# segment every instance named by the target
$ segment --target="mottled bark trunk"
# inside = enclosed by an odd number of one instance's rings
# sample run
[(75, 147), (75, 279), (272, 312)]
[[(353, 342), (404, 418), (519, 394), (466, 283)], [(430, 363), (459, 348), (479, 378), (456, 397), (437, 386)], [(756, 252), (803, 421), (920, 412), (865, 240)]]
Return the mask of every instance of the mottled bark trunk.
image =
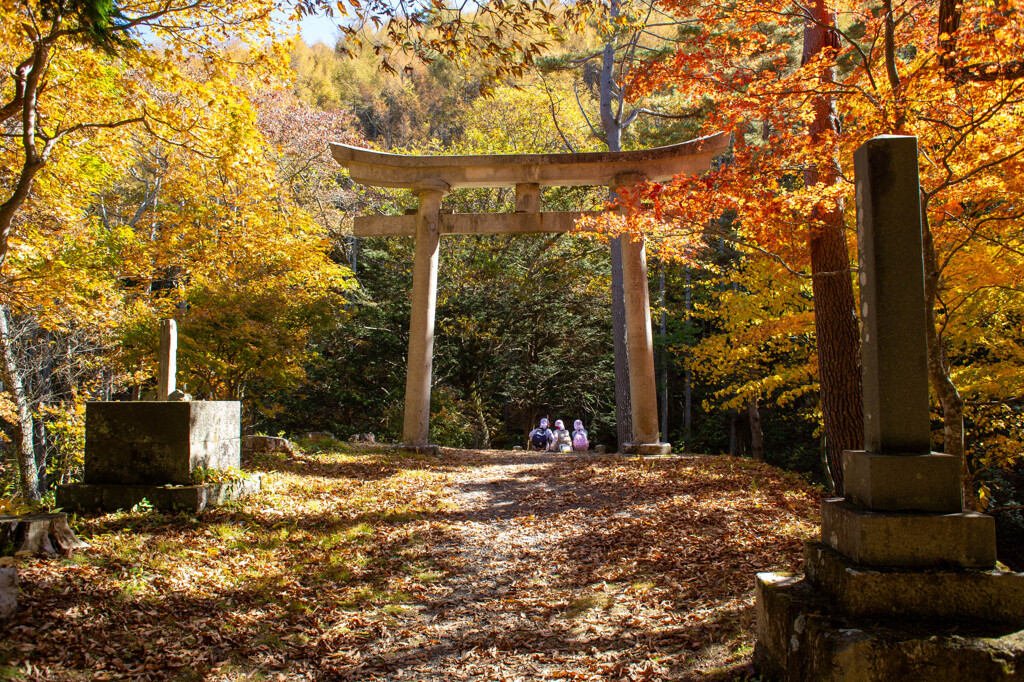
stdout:
[(665, 263), (659, 263), (659, 300), (661, 308), (660, 317), (660, 337), (659, 362), (660, 384), (660, 429), (662, 442), (668, 442), (669, 421), (669, 383), (667, 349), (667, 325)]
[(61, 23), (59, 18), (54, 20), (50, 28), (50, 35), (35, 42), (32, 56), (17, 67), (13, 73), (16, 95), (10, 106), (20, 102), (20, 110), (10, 109), (10, 116), (21, 114), (21, 142), (24, 158), (16, 179), (10, 185), (10, 192), (0, 206), (0, 270), (5, 263), (10, 237), (14, 224), (14, 218), (28, 198), (37, 175), (45, 165), (50, 148), (45, 145), (41, 151), (36, 144), (38, 99), (41, 82), (48, 67), (52, 43)]
[(611, 272), (611, 305), (614, 363), (616, 412), (618, 450), (626, 443), (632, 443), (632, 412), (626, 340), (625, 309), (622, 262), (621, 238), (615, 238), (610, 242)]
[(979, 506), (973, 487), (973, 478), (965, 454), (964, 417), (964, 401), (949, 375), (945, 349), (936, 309), (940, 285), (941, 275), (927, 212), (927, 199), (922, 196), (921, 207), (925, 276), (926, 316), (929, 379), (943, 409), (944, 453), (959, 457), (961, 461), (961, 475), (964, 498), (970, 507), (975, 508)]
[(729, 419), (729, 456), (737, 456), (739, 452), (739, 439), (738, 418), (739, 414), (738, 410), (730, 409), (728, 413)]
[(1013, 80), (1024, 78), (1024, 60), (1018, 59), (996, 62), (969, 62), (969, 55), (966, 60), (957, 47), (957, 36), (962, 18), (963, 0), (940, 0), (937, 43), (939, 48), (940, 62), (948, 80), (956, 83), (975, 82), (992, 82), (1000, 80)]
[[(626, 443), (633, 443), (632, 426), (632, 411), (626, 337), (625, 305), (623, 281), (621, 240), (617, 238), (611, 241), (611, 300), (616, 407), (616, 417), (618, 444), (619, 449)], [(609, 151), (616, 152), (621, 151), (621, 125), (613, 111), (613, 89), (616, 45), (613, 38), (605, 44), (602, 56), (602, 70), (599, 83), (599, 109), (602, 126)], [(619, 0), (610, 0), (609, 15), (613, 19), (619, 16)], [(614, 192), (611, 198), (615, 199)]]
[[(863, 419), (859, 335), (842, 206), (837, 203), (821, 203), (813, 208), (810, 215), (809, 246), (811, 264), (822, 408), (826, 438), (829, 474), (837, 495), (843, 493), (841, 457), (843, 449), (861, 449), (863, 441)], [(838, 37), (829, 27), (834, 26), (834, 17), (826, 11), (823, 0), (817, 0), (809, 6), (813, 19), (805, 21), (803, 63), (807, 64), (821, 52), (838, 47)], [(839, 134), (838, 122), (832, 97), (820, 94), (812, 100), (814, 117), (807, 131), (813, 146), (819, 144), (829, 136)], [(808, 168), (804, 179), (807, 186), (836, 184), (839, 180), (839, 166), (834, 156), (819, 165)], [(829, 68), (823, 75), (822, 89), (829, 90), (833, 75)]]
[[(684, 373), (684, 429), (687, 447), (690, 447), (692, 440), (692, 372), (688, 362)], [(691, 318), (692, 310), (691, 279), (690, 268), (685, 269), (685, 296), (684, 300), (685, 318), (688, 324)]]
[(751, 455), (754, 460), (759, 461), (764, 461), (764, 455), (763, 434), (757, 398), (755, 397), (748, 402), (747, 409), (751, 433)]
[(0, 305), (0, 370), (5, 387), (16, 408), (16, 421), (14, 425), (14, 444), (19, 469), (21, 494), (27, 502), (36, 502), (40, 501), (39, 475), (36, 461), (33, 434), (33, 420), (29, 403), (14, 352), (9, 313), (7, 306)]
[(473, 400), (475, 415), (477, 419), (479, 431), (476, 446), (477, 448), (488, 449), (491, 447), (490, 434), (479, 391), (473, 390)]

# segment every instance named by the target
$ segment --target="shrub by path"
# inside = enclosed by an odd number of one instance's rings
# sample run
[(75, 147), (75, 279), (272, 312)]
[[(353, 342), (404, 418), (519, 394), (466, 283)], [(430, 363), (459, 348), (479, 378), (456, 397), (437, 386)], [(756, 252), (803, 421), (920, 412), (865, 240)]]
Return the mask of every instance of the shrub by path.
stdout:
[(78, 529), (94, 548), (65, 560), (18, 559), (22, 613), (0, 627), (0, 674), (35, 679), (84, 679), (620, 680), (731, 679), (747, 676), (753, 641), (753, 575), (760, 570), (799, 567), (802, 539), (816, 533), (818, 492), (768, 466), (725, 457), (647, 460), (483, 451), (444, 451), (440, 460), (365, 450), (310, 452), (291, 458), (267, 454), (250, 465), (266, 472), (266, 491), (253, 500), (194, 518), (139, 510), (79, 522)]

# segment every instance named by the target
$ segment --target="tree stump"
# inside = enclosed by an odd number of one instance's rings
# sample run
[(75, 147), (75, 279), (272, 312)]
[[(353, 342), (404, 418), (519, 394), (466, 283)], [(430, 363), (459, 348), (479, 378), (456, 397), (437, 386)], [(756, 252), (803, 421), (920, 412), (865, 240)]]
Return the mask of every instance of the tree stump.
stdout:
[(10, 567), (0, 567), (0, 621), (12, 617), (17, 611), (17, 603), (18, 589), (17, 572), (16, 568)]
[(23, 553), (38, 555), (54, 556), (59, 554), (67, 555), (78, 549), (89, 547), (89, 544), (78, 538), (67, 523), (67, 513), (35, 513), (16, 516), (0, 515), (0, 555), (17, 555)]

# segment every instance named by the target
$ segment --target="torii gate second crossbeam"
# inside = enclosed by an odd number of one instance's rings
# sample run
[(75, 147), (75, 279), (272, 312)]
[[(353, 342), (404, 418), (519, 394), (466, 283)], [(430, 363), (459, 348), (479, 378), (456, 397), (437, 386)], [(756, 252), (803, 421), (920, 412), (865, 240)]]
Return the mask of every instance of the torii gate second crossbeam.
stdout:
[[(649, 180), (664, 181), (677, 175), (703, 173), (709, 169), (712, 158), (728, 149), (729, 135), (721, 133), (670, 146), (625, 152), (443, 156), (405, 156), (331, 143), (333, 158), (349, 170), (352, 181), (366, 185), (410, 189), (418, 196), (417, 214), (404, 216), (364, 216), (355, 218), (354, 237), (416, 236), (402, 449), (436, 452), (436, 446), (428, 444), (439, 235), (558, 233), (568, 231), (585, 212), (540, 212), (540, 186), (604, 185), (616, 190)], [(634, 444), (623, 444), (623, 450), (643, 454), (666, 454), (670, 444), (660, 442), (645, 247), (644, 239), (622, 239), (623, 276)], [(442, 195), (457, 187), (514, 187), (516, 193), (515, 214), (440, 214)]]

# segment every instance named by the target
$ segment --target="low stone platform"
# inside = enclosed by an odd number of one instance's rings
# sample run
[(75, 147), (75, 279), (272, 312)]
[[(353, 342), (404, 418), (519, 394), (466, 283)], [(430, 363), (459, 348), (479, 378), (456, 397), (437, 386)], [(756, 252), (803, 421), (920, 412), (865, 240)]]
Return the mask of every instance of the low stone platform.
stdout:
[(757, 626), (756, 664), (765, 679), (796, 682), (815, 680), (870, 682), (955, 682), (1024, 681), (1024, 633), (1013, 626), (984, 625), (947, 619), (929, 620), (852, 618), (839, 615), (825, 595), (809, 580), (799, 575), (780, 573), (758, 573), (756, 580)]
[(65, 511), (80, 513), (101, 511), (108, 512), (131, 508), (146, 499), (154, 508), (164, 511), (180, 511), (199, 512), (210, 506), (215, 506), (239, 499), (259, 491), (261, 487), (261, 477), (254, 476), (241, 480), (185, 486), (169, 485), (160, 486), (150, 485), (129, 485), (80, 483), (63, 486), (57, 489), (56, 505)]

